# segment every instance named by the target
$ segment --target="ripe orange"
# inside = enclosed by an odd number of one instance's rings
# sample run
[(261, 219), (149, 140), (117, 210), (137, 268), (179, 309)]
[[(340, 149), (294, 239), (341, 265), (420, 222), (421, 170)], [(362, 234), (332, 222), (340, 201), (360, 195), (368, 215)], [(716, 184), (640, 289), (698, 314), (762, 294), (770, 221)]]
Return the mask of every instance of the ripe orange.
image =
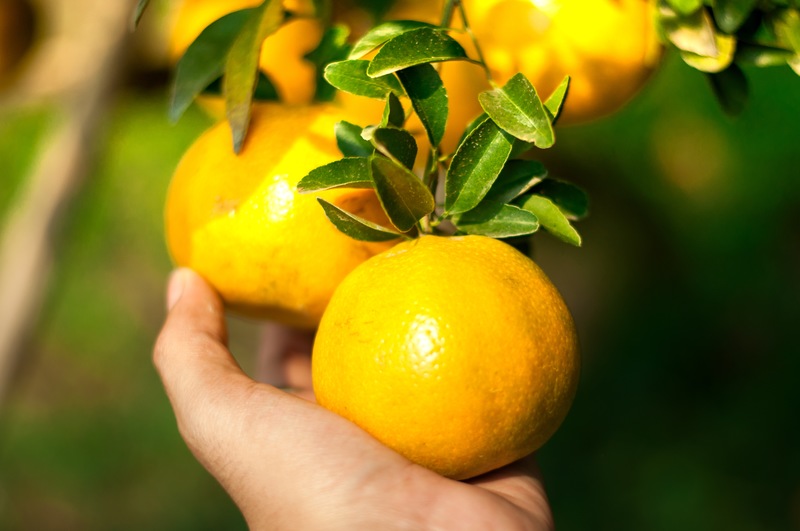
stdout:
[(606, 115), (619, 109), (638, 92), (658, 64), (661, 52), (655, 21), (655, 8), (653, 0), (464, 0), (463, 4), (495, 82), (502, 85), (519, 71), (528, 77), (543, 97), (547, 97), (568, 73), (573, 78), (562, 116), (562, 123), (579, 123)]
[[(273, 82), (283, 102), (293, 104), (309, 103), (312, 99), (315, 89), (315, 69), (313, 64), (303, 58), (305, 54), (313, 50), (319, 42), (322, 35), (322, 24), (317, 18), (298, 18), (284, 25), (275, 33), (266, 39), (262, 48), (259, 63), (261, 70), (265, 72)], [(184, 0), (177, 14), (171, 38), (170, 52), (173, 62), (177, 61), (202, 30), (214, 21), (231, 12), (259, 5), (262, 0)], [(284, 7), (297, 13), (309, 14), (312, 8), (310, 0), (284, 0)]]
[(332, 298), (318, 329), (312, 356), (314, 390), (319, 404), (359, 425), (383, 443), (420, 465), (457, 480), (475, 476), (518, 460), (538, 448), (556, 431), (566, 414), (575, 393), (580, 368), (575, 328), (570, 313), (557, 290), (534, 262), (505, 243), (482, 236), (449, 237), (425, 236), (399, 245), (364, 262), (342, 282)]
[(334, 105), (286, 106), (274, 103), (255, 105), (247, 139), (239, 156), (233, 154), (229, 127), (224, 121), (203, 134), (187, 151), (176, 170), (169, 189), (166, 205), (166, 230), (168, 247), (176, 264), (193, 268), (210, 282), (233, 310), (249, 315), (271, 318), (298, 327), (315, 327), (331, 295), (338, 284), (352, 269), (371, 256), (391, 246), (393, 242), (373, 244), (356, 241), (339, 232), (327, 219), (315, 197), (321, 197), (347, 210), (378, 223), (389, 224), (373, 191), (362, 189), (337, 189), (314, 194), (299, 195), (295, 190), (296, 183), (312, 169), (341, 158), (334, 139), (334, 124), (345, 117)]

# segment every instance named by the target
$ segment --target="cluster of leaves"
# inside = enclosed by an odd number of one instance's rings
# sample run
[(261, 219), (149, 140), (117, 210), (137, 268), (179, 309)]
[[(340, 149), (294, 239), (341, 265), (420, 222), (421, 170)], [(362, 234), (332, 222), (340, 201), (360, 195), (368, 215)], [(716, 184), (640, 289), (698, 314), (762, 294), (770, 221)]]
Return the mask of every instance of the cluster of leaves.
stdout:
[(708, 74), (712, 86), (723, 108), (730, 114), (738, 114), (744, 107), (748, 93), (747, 83), (741, 65), (770, 66), (787, 64), (800, 76), (800, 0), (659, 0), (659, 23), (664, 39), (676, 47), (687, 64)]
[[(347, 59), (326, 65), (324, 79), (337, 89), (361, 96), (386, 100), (381, 122), (364, 127), (343, 121), (336, 124), (336, 139), (344, 158), (311, 171), (298, 185), (299, 192), (315, 192), (338, 187), (374, 188), (393, 227), (382, 227), (319, 199), (330, 220), (342, 231), (358, 240), (379, 241), (443, 230), (501, 238), (528, 235), (542, 227), (569, 244), (580, 245), (580, 237), (570, 222), (587, 214), (587, 198), (583, 191), (568, 183), (548, 178), (542, 163), (515, 158), (533, 148), (549, 148), (555, 143), (553, 126), (568, 90), (569, 77), (543, 102), (528, 79), (518, 73), (503, 86), (484, 92), (478, 97), (484, 112), (467, 127), (454, 154), (440, 154), (438, 148), (445, 130), (448, 113), (448, 95), (434, 64), (445, 61), (476, 61), (468, 57), (462, 46), (448, 34), (448, 28), (415, 21), (392, 21), (374, 27), (353, 46)], [(413, 172), (418, 148), (414, 136), (404, 128), (411, 111), (419, 117), (430, 148), (421, 178)], [(436, 202), (440, 177), (443, 181), (443, 203)], [(406, 110), (400, 98), (409, 100), (410, 108)]]

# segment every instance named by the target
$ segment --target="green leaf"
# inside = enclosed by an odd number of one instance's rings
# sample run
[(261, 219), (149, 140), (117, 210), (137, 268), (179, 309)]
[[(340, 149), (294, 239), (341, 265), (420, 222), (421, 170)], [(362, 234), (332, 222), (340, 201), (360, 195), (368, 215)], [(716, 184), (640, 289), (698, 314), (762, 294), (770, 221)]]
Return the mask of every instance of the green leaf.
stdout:
[(372, 177), (376, 192), (384, 210), (395, 227), (403, 232), (407, 232), (423, 217), (432, 212), (435, 206), (434, 198), (426, 186), (411, 172), (401, 165), (389, 159), (374, 155), (371, 159)]
[(173, 123), (177, 121), (200, 93), (222, 75), (227, 54), (244, 24), (252, 13), (252, 8), (233, 12), (208, 25), (189, 46), (177, 64), (174, 79), (172, 85), (169, 112), (169, 118)]
[(748, 84), (745, 76), (742, 70), (735, 64), (731, 64), (728, 68), (719, 73), (707, 75), (712, 87), (712, 88), (719, 102), (723, 109), (728, 115), (735, 116), (741, 113), (745, 108), (748, 97)]
[(759, 45), (755, 44), (743, 44), (740, 40), (737, 45), (737, 50), (735, 56), (735, 62), (741, 64), (751, 64), (758, 67), (780, 66), (788, 62), (794, 57), (794, 53), (785, 49)]
[(354, 239), (362, 241), (377, 242), (388, 241), (403, 237), (403, 235), (369, 221), (346, 211), (321, 198), (316, 198), (323, 208), (328, 219), (335, 225), (338, 230)]
[(553, 125), (557, 120), (563, 107), (563, 104), (568, 94), (568, 90), (570, 85), (571, 79), (569, 75), (567, 75), (548, 98), (545, 102), (545, 107), (549, 114)]
[(668, 4), (679, 13), (685, 15), (691, 14), (701, 8), (703, 4), (703, 0), (667, 0)]
[(718, 25), (725, 33), (732, 34), (739, 29), (756, 7), (758, 0), (716, 0), (712, 7), (714, 18)]
[(727, 35), (716, 33), (714, 35), (717, 52), (714, 56), (704, 56), (682, 50), (681, 55), (684, 61), (690, 66), (701, 71), (711, 73), (721, 72), (725, 69), (732, 63), (736, 47), (736, 37)]
[(573, 220), (579, 220), (585, 218), (588, 214), (589, 209), (588, 196), (584, 190), (574, 184), (554, 179), (546, 179), (532, 189), (535, 194), (545, 196), (555, 203), (562, 211), (567, 218)]
[(440, 143), (445, 131), (448, 113), (448, 96), (442, 81), (436, 69), (431, 64), (422, 64), (396, 72), (397, 76), (411, 101), (412, 107), (419, 118), (425, 129), (431, 145), (436, 146)]
[(402, 87), (394, 75), (389, 75), (373, 78), (367, 75), (367, 69), (370, 61), (362, 60), (347, 60), (329, 64), (325, 69), (324, 78), (333, 86), (339, 89), (356, 95), (379, 99), (386, 98), (388, 94), (393, 93), (401, 96), (405, 94)]
[(512, 150), (513, 137), (498, 127), (491, 119), (487, 119), (474, 129), (458, 148), (451, 162), (445, 181), (445, 211), (450, 215), (468, 211), (475, 207), (488, 192), (500, 173)]
[(539, 227), (539, 221), (534, 214), (516, 206), (492, 202), (486, 202), (471, 211), (458, 215), (453, 221), (459, 231), (469, 234), (476, 234), (494, 238), (504, 238), (527, 235), (536, 232)]
[(336, 123), (334, 128), (338, 149), (347, 157), (355, 156), (358, 157), (368, 157), (374, 153), (374, 148), (370, 142), (363, 139), (361, 135), (362, 131), (361, 127), (346, 121), (341, 121)]
[(349, 59), (358, 59), (362, 57), (391, 39), (401, 34), (415, 29), (426, 28), (436, 30), (439, 26), (417, 21), (403, 20), (397, 21), (389, 21), (374, 27), (363, 36), (355, 45), (349, 55)]
[(385, 105), (381, 122), (382, 127), (390, 126), (403, 127), (405, 120), (405, 111), (398, 97), (393, 93), (389, 93), (387, 97), (386, 105)]
[(716, 34), (713, 22), (705, 10), (698, 10), (688, 15), (681, 15), (662, 5), (659, 11), (659, 20), (667, 38), (681, 51), (688, 52), (704, 57), (716, 57), (719, 53), (716, 42)]
[(341, 25), (337, 25), (327, 29), (323, 35), (318, 46), (312, 51), (305, 55), (305, 58), (314, 64), (316, 68), (316, 78), (315, 101), (331, 101), (336, 93), (335, 87), (330, 84), (325, 77), (327, 65), (331, 63), (345, 59), (350, 49), (350, 46), (347, 41), (350, 31), (346, 26)]
[(239, 153), (243, 145), (250, 119), (251, 104), (258, 75), (258, 64), (261, 47), (265, 39), (280, 27), (285, 19), (281, 0), (266, 0), (262, 4), (252, 10), (228, 53), (225, 66), (223, 89), (226, 105), (226, 115), (231, 127), (235, 152)]
[(549, 199), (545, 197), (537, 195), (530, 195), (522, 205), (523, 209), (534, 214), (545, 229), (552, 234), (563, 241), (576, 246), (581, 246), (581, 237), (571, 224), (562, 211)]
[(131, 20), (131, 29), (137, 29), (138, 25), (145, 10), (149, 4), (150, 0), (138, 0), (137, 4), (133, 12)]
[(386, 42), (369, 64), (367, 72), (370, 77), (377, 77), (422, 64), (453, 60), (464, 60), (468, 59), (466, 52), (456, 40), (439, 30), (428, 28), (420, 28), (403, 33)]
[(479, 94), (479, 101), (484, 110), (499, 127), (515, 137), (527, 142), (531, 142), (540, 148), (549, 148), (554, 144), (555, 138), (550, 118), (534, 87), (523, 74), (517, 73), (501, 88)]
[(301, 179), (296, 186), (297, 192), (302, 193), (316, 192), (333, 188), (347, 187), (352, 188), (372, 188), (372, 182), (369, 158), (363, 157), (346, 157), (323, 166), (317, 167)]
[(413, 168), (417, 153), (417, 145), (413, 136), (406, 129), (390, 128), (368, 127), (363, 130), (362, 134), (362, 138), (369, 141), (378, 151), (409, 169)]
[(459, 146), (464, 142), (469, 135), (473, 131), (485, 121), (489, 119), (488, 115), (484, 112), (475, 118), (470, 122), (467, 125), (459, 140), (458, 145)]
[(529, 160), (509, 160), (504, 167), (483, 200), (498, 202), (502, 204), (507, 203), (524, 193), (534, 186), (542, 182), (547, 176), (547, 169), (540, 162)]

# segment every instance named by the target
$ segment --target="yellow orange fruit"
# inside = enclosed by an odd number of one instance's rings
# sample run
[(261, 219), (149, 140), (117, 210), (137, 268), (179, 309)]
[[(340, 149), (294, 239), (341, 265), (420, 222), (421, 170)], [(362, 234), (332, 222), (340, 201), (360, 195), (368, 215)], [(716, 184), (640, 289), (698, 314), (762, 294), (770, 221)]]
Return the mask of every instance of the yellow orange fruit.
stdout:
[(315, 194), (298, 194), (295, 190), (296, 183), (314, 168), (341, 158), (334, 139), (334, 124), (344, 118), (340, 109), (334, 105), (288, 106), (273, 103), (255, 104), (247, 138), (240, 155), (233, 154), (230, 128), (224, 121), (203, 134), (186, 152), (176, 170), (169, 188), (166, 205), (166, 231), (168, 247), (176, 265), (192, 267), (210, 282), (233, 310), (249, 315), (274, 319), (298, 327), (315, 327), (335, 287), (352, 269), (371, 256), (390, 247), (392, 242), (375, 244), (356, 241), (339, 232), (327, 219), (316, 198), (321, 197), (346, 210), (373, 221), (390, 226), (373, 191), (364, 189), (334, 189)]
[[(302, 57), (317, 46), (322, 36), (322, 23), (316, 18), (297, 18), (282, 26), (265, 40), (262, 47), (259, 64), (261, 69), (273, 82), (283, 102), (293, 104), (309, 103), (312, 99), (315, 91), (315, 66)], [(170, 55), (175, 63), (192, 42), (209, 24), (225, 15), (237, 10), (254, 7), (261, 4), (262, 0), (184, 0), (176, 16), (170, 44)], [(284, 0), (284, 9), (307, 15), (312, 13), (311, 0)]]
[(607, 115), (619, 109), (638, 92), (658, 64), (661, 54), (661, 47), (656, 31), (654, 2), (650, 0), (463, 0), (470, 24), (479, 43), (495, 82), (502, 85), (516, 73), (521, 72), (529, 78), (542, 96), (547, 97), (568, 73), (572, 78), (570, 91), (561, 117), (562, 123), (578, 123)]
[(461, 480), (512, 463), (537, 449), (557, 430), (572, 402), (578, 380), (579, 357), (576, 333), (571, 315), (557, 290), (535, 262), (503, 242), (482, 236), (449, 237), (425, 236), (401, 244), (364, 262), (342, 282), (332, 298), (320, 324), (313, 349), (312, 368), (315, 395), (322, 406), (356, 423), (383, 443), (417, 463), (446, 476)]

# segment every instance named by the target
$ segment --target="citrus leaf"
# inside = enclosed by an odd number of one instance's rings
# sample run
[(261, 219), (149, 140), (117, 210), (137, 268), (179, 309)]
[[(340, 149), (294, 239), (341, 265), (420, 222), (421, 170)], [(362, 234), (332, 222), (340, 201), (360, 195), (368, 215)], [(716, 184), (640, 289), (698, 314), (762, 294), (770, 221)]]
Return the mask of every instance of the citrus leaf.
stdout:
[(704, 72), (713, 73), (721, 72), (725, 69), (732, 63), (736, 47), (736, 37), (715, 32), (714, 35), (717, 52), (714, 56), (705, 56), (682, 50), (681, 55), (684, 61), (690, 66), (696, 69)]
[(145, 10), (149, 4), (150, 0), (138, 0), (137, 4), (134, 9), (131, 20), (131, 29), (137, 29), (138, 25)]
[(516, 198), (544, 180), (547, 176), (547, 170), (540, 162), (529, 160), (509, 160), (505, 165), (482, 202), (487, 201), (492, 201), (504, 204)]
[(531, 142), (540, 148), (549, 148), (554, 144), (555, 138), (550, 118), (534, 87), (523, 74), (517, 73), (501, 88), (479, 94), (479, 101), (484, 110), (500, 128), (506, 131), (515, 137), (527, 142)]
[(539, 227), (539, 221), (535, 214), (512, 205), (493, 202), (486, 202), (477, 208), (456, 217), (453, 221), (459, 231), (469, 234), (476, 234), (494, 238), (504, 238), (527, 235), (536, 232)]
[(758, 3), (758, 0), (716, 0), (712, 7), (714, 18), (718, 25), (725, 33), (732, 34), (738, 30), (747, 19)]
[(331, 101), (336, 93), (335, 87), (326, 80), (325, 73), (328, 64), (345, 59), (351, 47), (347, 41), (350, 31), (346, 26), (337, 25), (327, 29), (316, 48), (303, 57), (314, 64), (316, 69), (316, 84), (314, 101)]
[(321, 198), (316, 198), (324, 210), (326, 217), (335, 225), (338, 230), (354, 239), (362, 241), (377, 242), (388, 241), (403, 237), (403, 235), (369, 221), (346, 211)]
[(667, 3), (680, 14), (687, 15), (693, 13), (702, 7), (703, 3), (703, 0), (667, 0)]
[(741, 113), (745, 108), (748, 97), (748, 85), (747, 80), (742, 70), (735, 64), (731, 64), (727, 69), (715, 74), (708, 74), (708, 78), (711, 84), (714, 93), (723, 109), (728, 115), (735, 116)]
[(546, 179), (532, 189), (535, 194), (547, 197), (557, 205), (568, 219), (575, 220), (579, 220), (585, 218), (588, 214), (589, 209), (588, 196), (584, 190), (574, 184), (554, 179)]
[(404, 90), (394, 75), (389, 75), (373, 78), (367, 75), (367, 69), (370, 61), (364, 60), (346, 60), (328, 64), (325, 69), (324, 76), (325, 80), (333, 86), (348, 93), (371, 98), (382, 99), (392, 92), (398, 95), (404, 95)]
[(716, 42), (714, 24), (707, 12), (703, 10), (699, 10), (687, 15), (682, 15), (662, 5), (659, 10), (659, 19), (661, 26), (669, 41), (682, 51), (705, 57), (716, 57), (719, 53)]
[(340, 121), (335, 124), (334, 128), (337, 145), (339, 149), (345, 157), (368, 157), (374, 153), (374, 148), (370, 142), (363, 139), (361, 135), (362, 131), (361, 127), (346, 121)]
[(401, 165), (389, 159), (374, 155), (371, 160), (372, 179), (378, 196), (384, 210), (395, 227), (403, 232), (410, 230), (421, 218), (432, 212), (435, 206), (434, 198), (426, 186), (411, 172)]
[(431, 64), (422, 64), (396, 72), (397, 76), (411, 101), (412, 107), (419, 118), (425, 129), (431, 145), (438, 146), (444, 134), (448, 115), (448, 96), (443, 83), (436, 69)]
[(484, 112), (478, 116), (468, 123), (464, 131), (461, 136), (457, 145), (460, 146), (469, 135), (473, 131), (485, 121), (489, 119), (488, 115)]
[(386, 105), (385, 105), (381, 122), (382, 127), (390, 126), (403, 127), (405, 120), (405, 111), (398, 97), (393, 93), (389, 93), (387, 97)]
[(423, 28), (429, 28), (435, 30), (439, 27), (423, 22), (408, 20), (400, 20), (386, 22), (374, 27), (363, 36), (354, 46), (349, 56), (350, 59), (359, 59), (391, 39), (403, 33), (413, 30)]
[(471, 210), (481, 201), (497, 178), (510, 155), (513, 143), (513, 137), (498, 127), (491, 119), (487, 119), (471, 132), (457, 150), (451, 162), (445, 181), (445, 211), (449, 214), (455, 214)]
[(276, 31), (283, 24), (284, 14), (280, 0), (265, 0), (262, 4), (251, 10), (248, 17), (228, 53), (225, 65), (223, 89), (226, 105), (226, 115), (232, 129), (234, 150), (238, 154), (242, 147), (249, 124), (252, 98), (257, 79), (259, 57), (262, 44), (265, 38)]
[(413, 168), (417, 153), (417, 145), (415, 139), (409, 132), (404, 129), (392, 128), (368, 127), (363, 130), (362, 134), (362, 138), (369, 141), (378, 151), (409, 169)]
[(572, 79), (567, 75), (551, 94), (545, 102), (545, 107), (549, 114), (553, 125), (557, 120), (563, 107), (563, 104), (568, 94), (569, 87)]
[(781, 66), (794, 57), (794, 53), (785, 49), (753, 44), (749, 44), (743, 45), (739, 40), (735, 56), (735, 62), (741, 64), (751, 64), (758, 67), (777, 66)]
[(552, 234), (563, 241), (576, 246), (581, 246), (581, 237), (571, 224), (562, 211), (548, 198), (538, 195), (530, 195), (522, 205), (523, 209), (534, 214), (545, 229)]
[(199, 94), (222, 75), (227, 54), (241, 29), (253, 10), (247, 9), (234, 12), (224, 16), (207, 26), (189, 46), (177, 64), (171, 90), (171, 94), (169, 110), (169, 119), (174, 123), (180, 118), (195, 98)]
[(300, 193), (307, 193), (342, 187), (355, 188), (372, 188), (369, 159), (365, 157), (347, 157), (314, 169), (301, 179), (296, 186), (296, 190)]
[(377, 77), (422, 64), (453, 60), (463, 60), (468, 59), (466, 52), (458, 42), (440, 30), (424, 27), (400, 34), (387, 41), (370, 62), (367, 72), (370, 77)]

